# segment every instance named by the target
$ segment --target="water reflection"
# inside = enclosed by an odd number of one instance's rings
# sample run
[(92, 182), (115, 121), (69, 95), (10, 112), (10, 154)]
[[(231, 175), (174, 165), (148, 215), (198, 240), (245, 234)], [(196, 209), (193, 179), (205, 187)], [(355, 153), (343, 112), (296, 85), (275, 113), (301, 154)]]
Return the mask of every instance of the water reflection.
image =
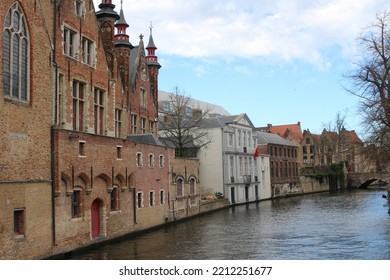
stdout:
[(389, 206), (386, 200), (382, 198), (383, 191), (357, 191), (333, 194), (324, 193), (276, 200), (247, 205), (238, 206), (171, 226), (127, 240), (97, 248), (79, 255), (73, 255), (72, 259), (232, 259), (339, 259), (390, 259), (390, 217), (388, 213)]

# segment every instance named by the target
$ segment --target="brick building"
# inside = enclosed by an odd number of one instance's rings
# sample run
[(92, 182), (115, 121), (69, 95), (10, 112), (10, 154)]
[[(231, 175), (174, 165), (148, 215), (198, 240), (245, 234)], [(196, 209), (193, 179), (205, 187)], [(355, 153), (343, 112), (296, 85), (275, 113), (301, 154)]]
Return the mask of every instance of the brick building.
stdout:
[(142, 34), (137, 45), (133, 46), (127, 33), (128, 26), (121, 8), (117, 14), (111, 0), (102, 0), (96, 13), (92, 0), (75, 0), (42, 2), (6, 0), (0, 4), (0, 16), (6, 21), (0, 21), (0, 28), (3, 32), (0, 37), (1, 73), (0, 86), (2, 93), (0, 100), (0, 239), (2, 246), (0, 258), (7, 259), (40, 258), (52, 254), (61, 253), (132, 232), (163, 224), (168, 219), (168, 163), (169, 149), (157, 140), (158, 76), (160, 65), (155, 54), (156, 48), (151, 31), (148, 44), (145, 49)]
[(257, 132), (259, 149), (261, 155), (269, 155), (270, 161), (270, 171), (271, 189), (272, 197), (276, 197), (286, 195), (302, 192), (299, 181), (299, 171), (298, 150), (298, 146), (290, 141), (289, 141), (278, 135), (264, 132)]

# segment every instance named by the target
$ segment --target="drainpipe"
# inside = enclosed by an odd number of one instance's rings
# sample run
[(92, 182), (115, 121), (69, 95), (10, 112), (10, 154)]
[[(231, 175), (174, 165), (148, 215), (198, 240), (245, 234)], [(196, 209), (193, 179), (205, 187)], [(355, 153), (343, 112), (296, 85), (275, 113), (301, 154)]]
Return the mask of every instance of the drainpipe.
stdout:
[(57, 30), (56, 32), (57, 10), (57, 5), (56, 1), (53, 5), (54, 20), (53, 21), (53, 37), (52, 56), (53, 65), (55, 68), (54, 91), (54, 123), (51, 127), (50, 137), (51, 157), (51, 193), (52, 231), (52, 245), (55, 246), (57, 245), (56, 240), (56, 230), (55, 207), (55, 188), (56, 182), (55, 177), (56, 179), (55, 170), (56, 172), (55, 164), (57, 164), (55, 156), (56, 151), (54, 145), (58, 143), (55, 140), (55, 135), (54, 126), (58, 123), (57, 114), (57, 95), (58, 83), (57, 85), (58, 68), (56, 60), (56, 38)]

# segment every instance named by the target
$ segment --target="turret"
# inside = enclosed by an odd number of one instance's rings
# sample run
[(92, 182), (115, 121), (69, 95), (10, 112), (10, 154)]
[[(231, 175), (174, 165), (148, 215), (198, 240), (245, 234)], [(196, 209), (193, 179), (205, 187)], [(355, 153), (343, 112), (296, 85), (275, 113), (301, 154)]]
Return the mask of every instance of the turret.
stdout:
[(115, 66), (114, 57), (114, 25), (116, 21), (120, 19), (119, 15), (114, 11), (115, 6), (112, 2), (112, 0), (103, 0), (99, 6), (100, 10), (96, 12), (96, 16), (99, 22), (101, 33), (103, 45), (106, 53), (106, 57), (111, 77), (115, 76), (114, 75), (114, 64)]
[(155, 45), (152, 34), (152, 29), (153, 27), (151, 23), (150, 28), (150, 33), (149, 40), (148, 44), (146, 48), (147, 52), (146, 60), (149, 72), (150, 82), (150, 90), (154, 100), (156, 108), (155, 108), (157, 113), (158, 111), (158, 80), (159, 70), (161, 66), (158, 61), (158, 57), (154, 54), (157, 48)]

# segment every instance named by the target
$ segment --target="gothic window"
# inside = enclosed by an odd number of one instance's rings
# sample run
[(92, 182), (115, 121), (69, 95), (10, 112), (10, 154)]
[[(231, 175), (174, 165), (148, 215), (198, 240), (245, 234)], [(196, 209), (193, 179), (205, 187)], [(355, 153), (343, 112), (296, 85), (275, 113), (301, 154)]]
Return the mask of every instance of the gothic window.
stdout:
[(18, 2), (16, 2), (10, 8), (6, 15), (4, 33), (3, 67), (4, 79), (4, 96), (10, 98), (22, 101), (29, 101), (29, 62), (30, 46), (27, 26), (25, 16)]
[(118, 211), (119, 209), (119, 193), (118, 188), (117, 186), (113, 186), (113, 188), (110, 194), (110, 207), (111, 211)]
[(85, 37), (83, 37), (82, 40), (82, 62), (91, 66), (94, 66), (94, 42), (89, 39)]
[(72, 103), (73, 117), (73, 129), (75, 130), (82, 131), (84, 128), (84, 103), (85, 87), (86, 87), (84, 83), (74, 80), (73, 83)]
[(104, 105), (105, 95), (104, 91), (97, 88), (95, 88), (94, 93), (94, 124), (95, 134), (103, 135), (104, 133), (104, 123), (105, 107)]
[(176, 182), (176, 196), (178, 197), (182, 197), (183, 195), (183, 180), (182, 178), (178, 178)]
[(189, 194), (192, 196), (196, 195), (195, 194), (195, 190), (196, 182), (194, 178), (191, 178), (189, 181)]
[(131, 134), (137, 134), (137, 115), (132, 114), (131, 117)]
[(77, 33), (69, 28), (68, 27), (64, 27), (63, 36), (63, 48), (64, 54), (68, 56), (73, 58), (77, 58)]
[(115, 137), (119, 138), (121, 137), (122, 117), (122, 110), (118, 109), (115, 109)]
[(143, 89), (142, 88), (140, 94), (141, 102), (141, 106), (144, 108), (148, 107), (147, 106), (147, 95), (145, 90)]
[(71, 197), (71, 201), (72, 203), (71, 208), (71, 212), (72, 218), (77, 218), (81, 217), (81, 190), (79, 189), (74, 189)]

